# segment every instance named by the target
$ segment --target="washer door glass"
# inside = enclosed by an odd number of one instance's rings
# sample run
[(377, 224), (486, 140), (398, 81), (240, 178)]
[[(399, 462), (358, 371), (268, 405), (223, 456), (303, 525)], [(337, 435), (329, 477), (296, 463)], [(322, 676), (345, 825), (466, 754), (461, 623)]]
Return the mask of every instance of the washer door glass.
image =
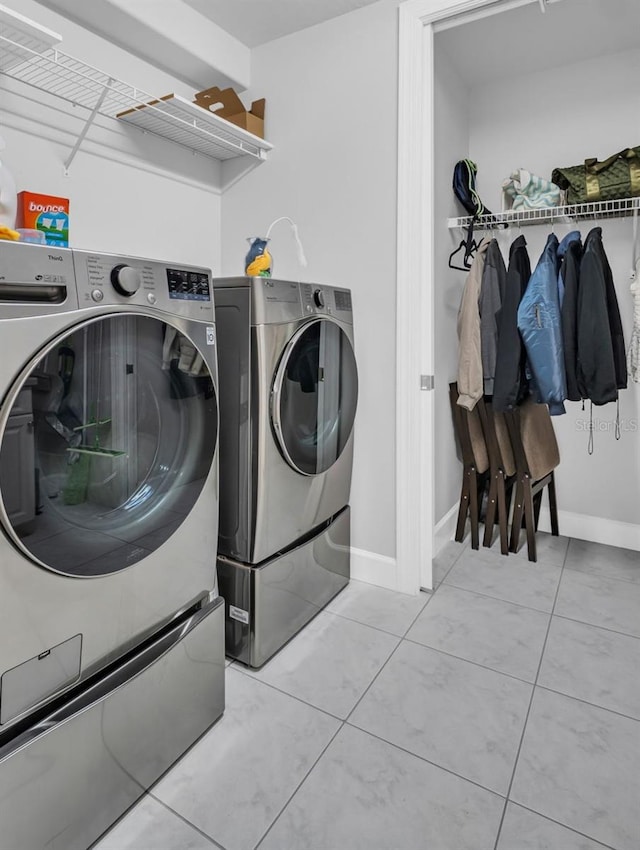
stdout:
[(307, 475), (314, 475), (328, 470), (342, 453), (352, 431), (356, 411), (358, 387), (356, 362), (351, 342), (339, 325), (330, 320), (320, 319), (311, 322), (300, 329), (287, 346), (277, 372), (274, 387), (272, 414), (274, 431), (284, 458), (297, 471)]
[(14, 542), (39, 563), (55, 571), (76, 576), (97, 576), (121, 570), (148, 556), (175, 532), (197, 501), (213, 463), (217, 437), (217, 404), (211, 374), (194, 343), (174, 327), (149, 316), (114, 315), (81, 325), (49, 347), (18, 387), (3, 434), (0, 452), (0, 487), (5, 525)]

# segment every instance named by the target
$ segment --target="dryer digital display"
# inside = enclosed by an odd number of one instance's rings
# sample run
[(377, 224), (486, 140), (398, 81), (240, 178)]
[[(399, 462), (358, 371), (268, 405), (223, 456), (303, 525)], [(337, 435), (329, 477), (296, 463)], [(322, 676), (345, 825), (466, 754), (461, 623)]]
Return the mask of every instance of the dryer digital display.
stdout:
[(169, 294), (170, 299), (179, 300), (186, 300), (211, 301), (209, 279), (208, 274), (190, 270), (166, 268)]

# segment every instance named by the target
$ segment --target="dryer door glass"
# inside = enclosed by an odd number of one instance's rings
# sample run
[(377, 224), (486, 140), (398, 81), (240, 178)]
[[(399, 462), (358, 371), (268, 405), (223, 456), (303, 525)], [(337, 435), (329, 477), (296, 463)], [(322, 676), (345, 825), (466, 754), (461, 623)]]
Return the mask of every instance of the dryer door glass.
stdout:
[(292, 467), (303, 474), (314, 475), (328, 470), (342, 453), (352, 431), (357, 403), (358, 382), (355, 358), (350, 340), (340, 326), (333, 321), (321, 319), (305, 325), (292, 339), (284, 353), (275, 381), (272, 414), (274, 429), (282, 454)]
[[(0, 486), (3, 522), (17, 546), (46, 568), (76, 576), (102, 575), (127, 568), (160, 547), (181, 525), (197, 501), (213, 464), (217, 437), (217, 404), (211, 374), (196, 345), (176, 328), (157, 319), (140, 315), (112, 315), (83, 324), (48, 346), (13, 392), (13, 403), (3, 432), (0, 454)], [(193, 334), (206, 334), (201, 325)]]

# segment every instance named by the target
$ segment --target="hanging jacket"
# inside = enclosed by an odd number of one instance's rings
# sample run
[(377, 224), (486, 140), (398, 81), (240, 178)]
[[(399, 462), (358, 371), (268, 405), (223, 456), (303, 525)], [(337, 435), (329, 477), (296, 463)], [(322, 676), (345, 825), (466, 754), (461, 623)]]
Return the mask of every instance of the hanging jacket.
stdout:
[(558, 289), (561, 312), (561, 323), (563, 340), (567, 399), (573, 401), (579, 401), (581, 397), (577, 376), (577, 306), (580, 266), (582, 255), (581, 235), (579, 231), (572, 231), (563, 238), (558, 247), (558, 257), (561, 262), (558, 278)]
[(612, 274), (603, 246), (601, 227), (594, 227), (586, 237), (580, 272), (577, 315), (578, 365), (577, 377), (582, 398), (590, 399), (595, 405), (602, 405), (618, 399), (618, 390), (627, 387), (627, 371), (622, 326)]
[(482, 277), (487, 249), (491, 240), (485, 236), (478, 249), (466, 279), (457, 320), (457, 329), (459, 342), (458, 361), (458, 404), (468, 410), (472, 410), (483, 395), (483, 382), (479, 301)]
[(524, 236), (520, 236), (511, 244), (502, 306), (498, 320), (498, 334), (496, 364), (493, 395), (493, 409), (498, 412), (504, 412), (512, 409), (523, 401), (528, 394), (528, 384), (525, 372), (526, 354), (517, 324), (518, 307), (528, 284), (531, 274), (530, 262)]
[(496, 361), (498, 334), (497, 320), (500, 312), (504, 293), (506, 274), (506, 269), (498, 243), (496, 239), (492, 239), (487, 249), (482, 276), (479, 302), (484, 395), (492, 395), (494, 391), (494, 379), (496, 367)]
[(527, 353), (527, 359), (533, 378), (538, 402), (547, 404), (552, 415), (566, 413), (563, 402), (566, 397), (566, 385), (559, 299), (558, 294), (558, 238), (552, 233), (548, 238), (545, 248), (533, 273), (518, 309), (518, 325)]

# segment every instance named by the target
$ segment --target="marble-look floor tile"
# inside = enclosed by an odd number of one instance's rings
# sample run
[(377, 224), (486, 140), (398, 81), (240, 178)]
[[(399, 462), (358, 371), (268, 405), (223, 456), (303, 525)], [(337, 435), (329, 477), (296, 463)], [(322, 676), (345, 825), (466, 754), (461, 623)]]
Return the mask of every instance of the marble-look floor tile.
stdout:
[(581, 540), (572, 539), (570, 545), (565, 566), (568, 568), (612, 578), (640, 583), (640, 552)]
[(501, 797), (474, 785), (358, 730), (345, 726), (336, 737), (269, 833), (259, 846), (259, 850), (424, 850), (487, 850), (494, 846), (503, 804)]
[(496, 850), (608, 850), (604, 846), (582, 835), (510, 802), (508, 804), (498, 843)]
[(530, 685), (499, 673), (404, 640), (349, 719), (350, 723), (501, 794), (506, 794), (513, 769), (532, 689)]
[(399, 593), (359, 581), (352, 580), (348, 586), (326, 606), (326, 610), (364, 624), (398, 636), (404, 635), (418, 614), (423, 609), (430, 597), (424, 592), (414, 595)]
[(538, 681), (540, 685), (640, 720), (640, 639), (555, 616), (551, 625)]
[(437, 592), (406, 635), (408, 639), (523, 679), (534, 683), (549, 622), (549, 614), (533, 610), (444, 584)]
[[(538, 531), (536, 535), (536, 550), (537, 564), (543, 564), (560, 567), (564, 565), (571, 538), (560, 535), (556, 536), (546, 532)], [(518, 561), (529, 563), (525, 532), (523, 529), (521, 537), (521, 547), (517, 553), (509, 553), (508, 558)], [(499, 538), (496, 531), (493, 544), (489, 549), (480, 548), (485, 552), (489, 552), (498, 557), (506, 557), (501, 555)]]
[(259, 670), (247, 670), (247, 674), (273, 686), (339, 718), (346, 718), (398, 644), (400, 638), (323, 610), (288, 644)]
[(622, 581), (572, 570), (564, 570), (554, 614), (635, 636), (640, 638), (640, 586), (630, 582)]
[(339, 728), (339, 721), (276, 690), (230, 667), (226, 672), (226, 710), (222, 718), (153, 789), (153, 794), (228, 850), (251, 850), (256, 844)]
[(490, 596), (510, 602), (546, 612), (552, 611), (556, 592), (562, 569), (555, 565), (528, 562), (511, 556), (504, 556), (467, 549), (450, 571), (443, 583)]
[(466, 547), (464, 542), (448, 541), (445, 545), (433, 559), (432, 565), (434, 588), (440, 584), (450, 569), (462, 554)]
[(152, 798), (146, 796), (106, 834), (104, 838), (92, 846), (92, 850), (214, 850), (218, 846), (186, 823), (160, 803)]
[(640, 835), (640, 820), (638, 814), (640, 795), (640, 722), (570, 698), (541, 689), (536, 689), (510, 795), (512, 800), (617, 850), (638, 850)]

